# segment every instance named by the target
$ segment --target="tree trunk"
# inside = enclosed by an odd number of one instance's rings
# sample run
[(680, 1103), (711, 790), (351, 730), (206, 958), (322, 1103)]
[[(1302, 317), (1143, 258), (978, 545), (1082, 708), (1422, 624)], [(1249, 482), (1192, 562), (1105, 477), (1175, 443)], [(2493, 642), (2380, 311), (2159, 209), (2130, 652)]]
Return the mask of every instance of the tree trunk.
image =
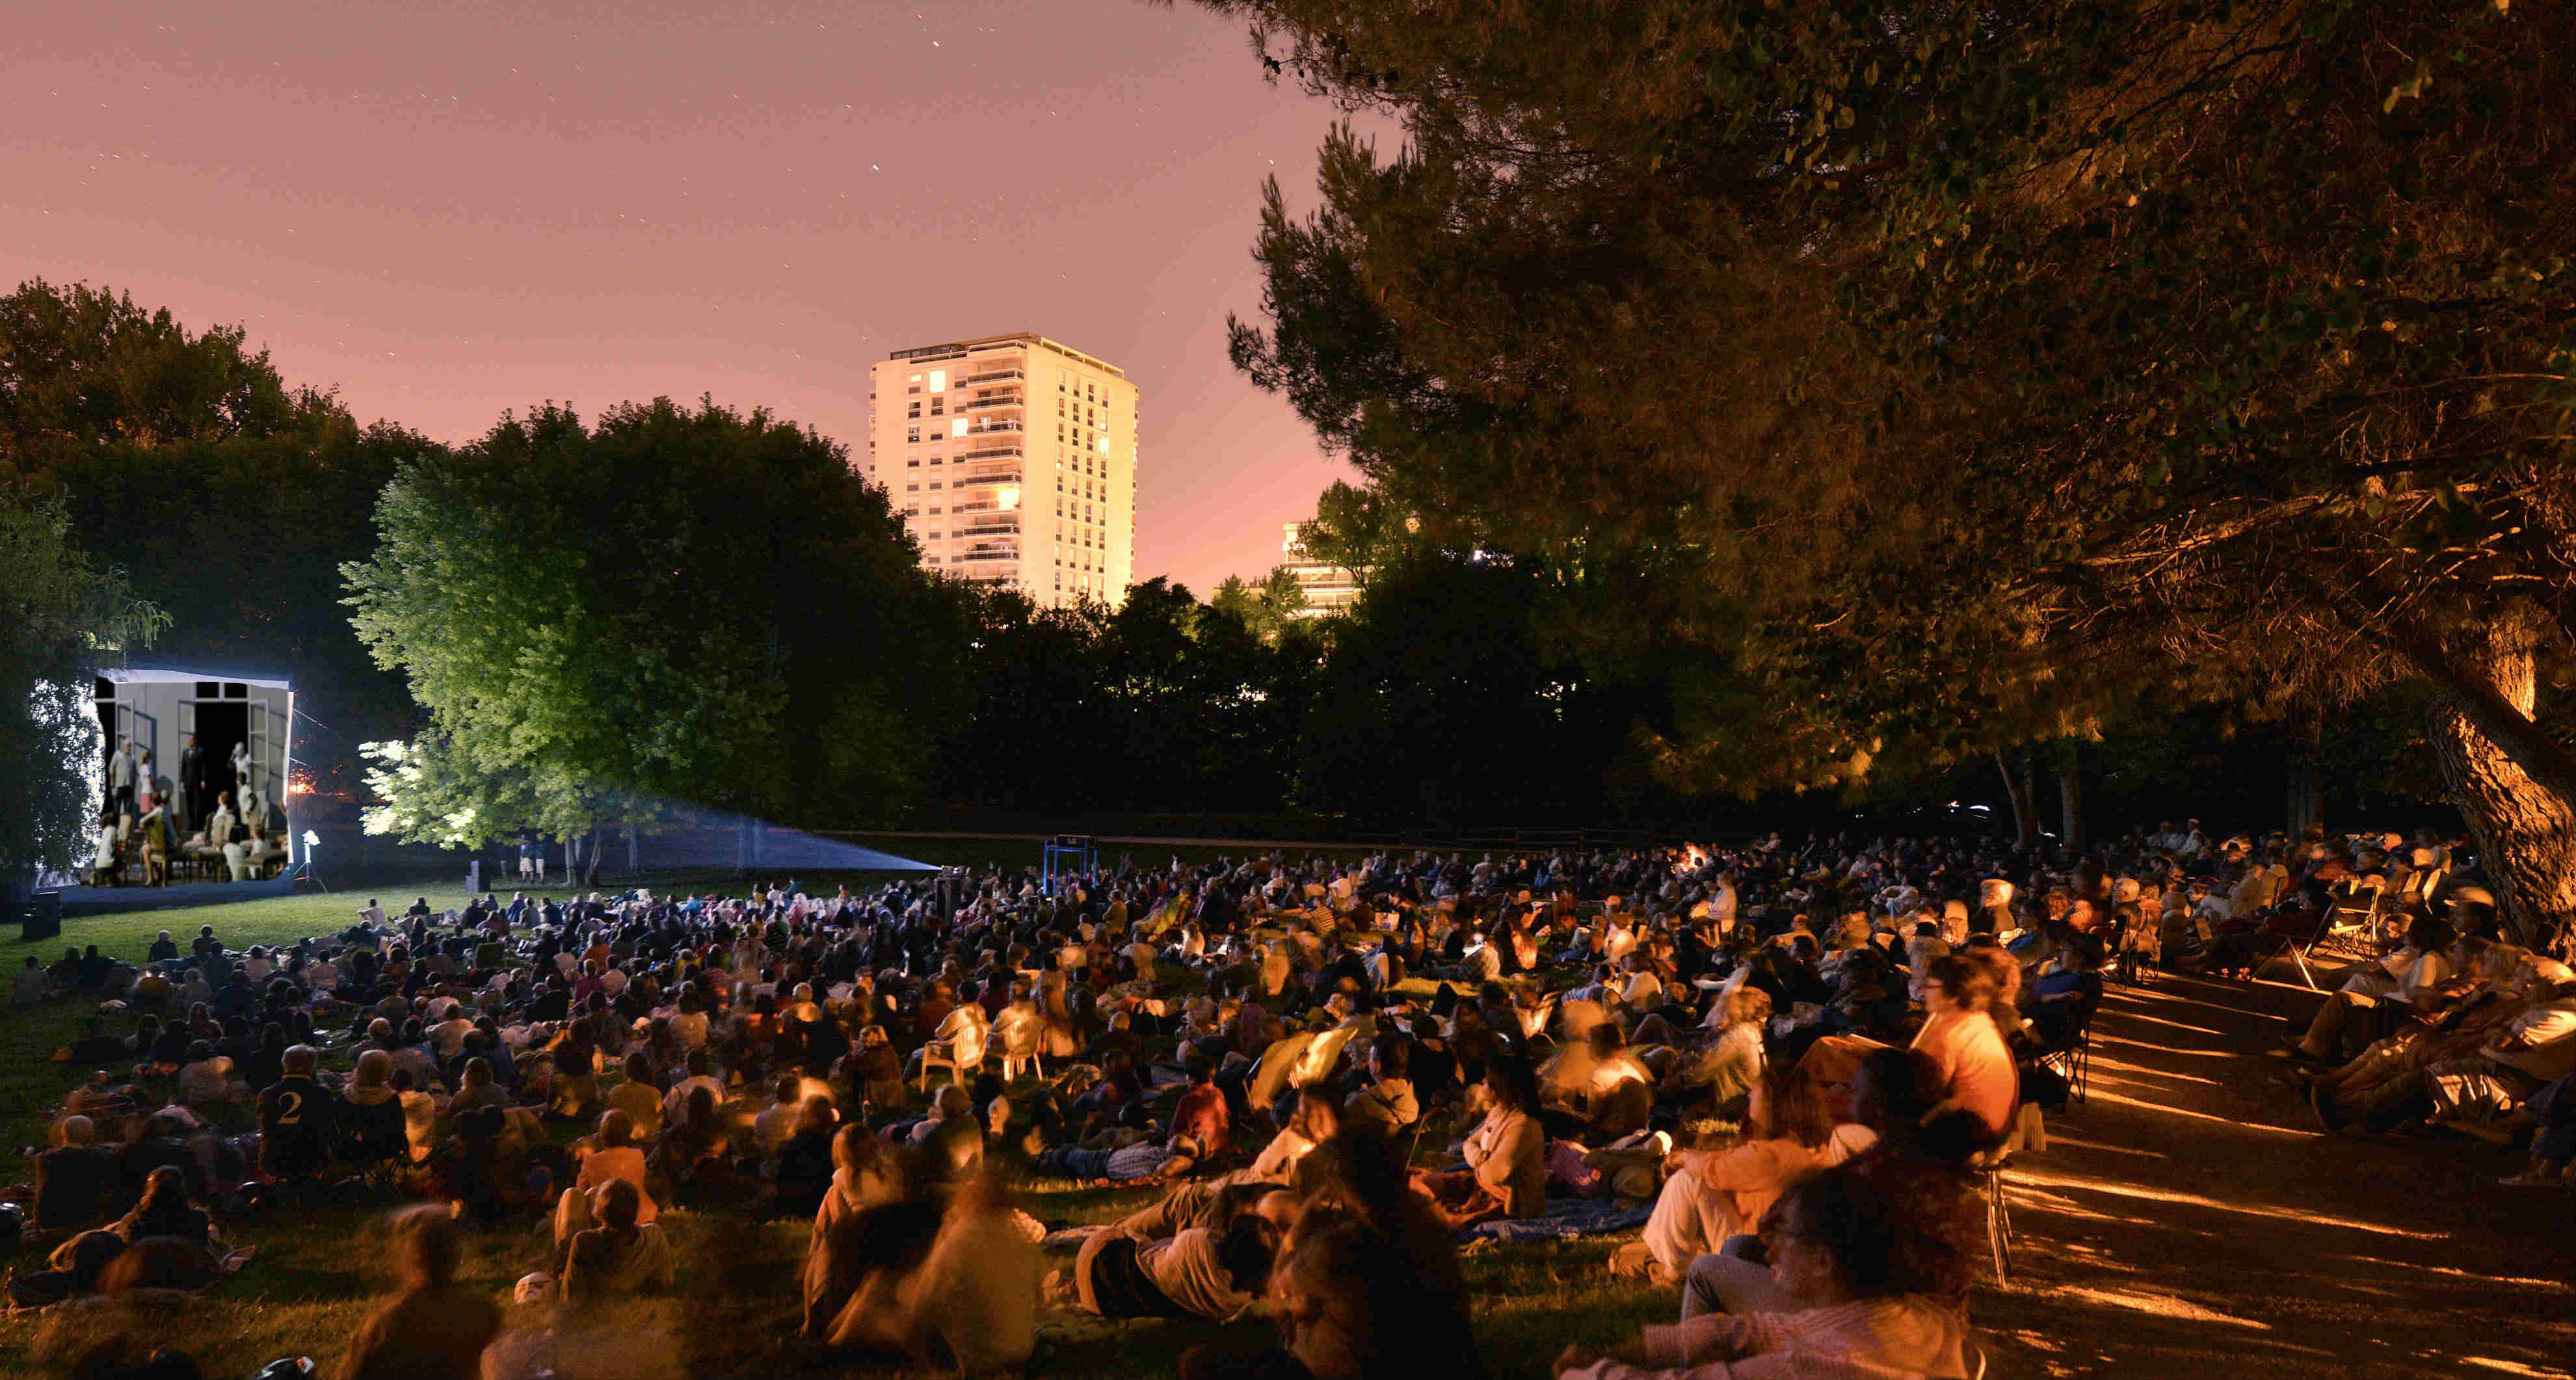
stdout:
[(2060, 790), (2063, 843), (2070, 850), (2080, 849), (2083, 839), (2080, 770), (2071, 753), (2058, 770), (2058, 782)]
[(640, 871), (639, 854), (639, 839), (635, 825), (630, 821), (624, 827), (628, 872), (630, 877)]
[(2576, 916), (2576, 815), (2567, 797), (2543, 784), (2486, 727), (2501, 705), (2529, 722), (2536, 705), (2535, 638), (2527, 618), (2501, 618), (2489, 624), (2481, 644), (2449, 659), (2455, 679), (2472, 682), (2463, 694), (2439, 680), (2428, 714), (2428, 732), (2449, 793), (2469, 824), (2511, 941), (2538, 950), (2555, 946)]
[(1992, 755), (2003, 778), (2013, 816), (2018, 846), (2025, 850), (2033, 849), (2037, 844), (2038, 826), (2029, 782), (2025, 775), (2018, 773), (2002, 751), (1998, 750)]
[(2295, 841), (2307, 838), (2311, 829), (2322, 830), (2324, 825), (2323, 796), (2320, 773), (2313, 761), (2301, 758), (2292, 760), (2288, 766), (2286, 780), (2286, 802), (2287, 832)]
[(585, 889), (596, 889), (599, 881), (602, 847), (598, 828), (594, 825), (588, 836), (587, 863), (583, 884)]

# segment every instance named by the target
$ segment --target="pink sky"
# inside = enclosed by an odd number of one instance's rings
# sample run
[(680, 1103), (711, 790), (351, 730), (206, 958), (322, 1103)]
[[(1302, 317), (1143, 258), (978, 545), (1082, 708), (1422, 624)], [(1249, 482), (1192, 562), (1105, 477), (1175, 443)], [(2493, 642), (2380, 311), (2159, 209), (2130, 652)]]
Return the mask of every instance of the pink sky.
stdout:
[(1312, 204), (1314, 151), (1335, 112), (1289, 88), (1268, 86), (1234, 22), (1133, 0), (1025, 0), (1021, 3), (576, 4), (558, 0), (200, 4), (86, 0), (13, 9), (0, 74), (0, 276), (112, 284), (197, 326), (239, 321), (292, 381), (333, 386), (361, 419), (388, 418), (448, 441), (479, 435), (506, 409), (552, 397), (582, 409), (659, 394), (768, 407), (864, 451), (868, 366), (893, 348), (1030, 328), (1123, 366), (1143, 392), (1137, 577), (1169, 573), (1204, 596), (1227, 573), (1259, 574), (1277, 560), (1278, 523), (1307, 516), (1321, 487), (1343, 473), (1281, 401), (1256, 392), (1225, 362), (1224, 315), (1257, 313), (1260, 281), (1249, 257), (1263, 176), (1276, 172), (1295, 205)]

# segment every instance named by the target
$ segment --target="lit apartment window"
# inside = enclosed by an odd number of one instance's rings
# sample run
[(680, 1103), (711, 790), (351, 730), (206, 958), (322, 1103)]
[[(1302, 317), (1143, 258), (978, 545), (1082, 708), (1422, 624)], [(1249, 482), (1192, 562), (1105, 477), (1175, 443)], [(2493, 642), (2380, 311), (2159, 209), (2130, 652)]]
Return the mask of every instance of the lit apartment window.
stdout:
[(947, 370), (933, 370), (928, 374), (928, 387), (931, 392), (936, 393), (943, 392), (947, 385)]

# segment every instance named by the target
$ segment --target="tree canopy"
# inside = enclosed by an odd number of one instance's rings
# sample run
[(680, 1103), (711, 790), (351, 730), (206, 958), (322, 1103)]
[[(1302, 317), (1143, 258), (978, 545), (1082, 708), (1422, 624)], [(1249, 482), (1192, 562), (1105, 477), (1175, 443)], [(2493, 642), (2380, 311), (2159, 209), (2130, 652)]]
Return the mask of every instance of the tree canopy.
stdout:
[[(1344, 129), (1325, 146), (1318, 213), (1292, 221), (1274, 193), (1261, 238), (1267, 324), (1236, 328), (1237, 360), (1349, 453), (1384, 501), (1458, 544), (1531, 554), (1564, 576), (1562, 635), (1601, 649), (1690, 646), (1660, 738), (1668, 778), (1707, 785), (1818, 778), (1890, 750), (1953, 758), (2003, 743), (2092, 732), (2133, 704), (2336, 705), (2398, 680), (2430, 685), (2428, 729), (2518, 927), (2534, 936), (2576, 915), (2576, 761), (2534, 721), (2539, 686), (2564, 664), (2576, 497), (2569, 459), (2576, 183), (2566, 131), (2576, 119), (2576, 29), (2563, 5), (2448, 2), (1714, 7), (1636, 0), (1553, 7), (1209, 0), (1249, 19), (1272, 70), (1404, 122), (1405, 147), (1385, 160)], [(1708, 686), (1757, 686), (1755, 735), (1723, 713), (1690, 713)]]
[(927, 575), (883, 492), (851, 473), (843, 447), (768, 414), (658, 400), (609, 408), (594, 426), (553, 403), (502, 421), (475, 444), (413, 457), (385, 490), (377, 510), (381, 541), (372, 557), (344, 566), (357, 633), (382, 665), (402, 671), (429, 720), (423, 737), (385, 754), (374, 780), (387, 802), (369, 823), (416, 839), (472, 844), (530, 828), (570, 835), (612, 820), (654, 822), (669, 803), (703, 805), (797, 823), (864, 821), (909, 798), (957, 695), (955, 649), (965, 634), (965, 595)]
[(242, 327), (216, 327), (192, 334), (165, 309), (146, 312), (125, 294), (81, 284), (59, 287), (40, 278), (26, 281), (0, 300), (0, 468), (30, 471), (50, 466), (66, 449), (124, 443), (148, 447), (296, 433), (341, 411), (326, 393), (287, 387), (263, 351), (249, 353)]
[(58, 503), (36, 500), (0, 485), (0, 761), (11, 763), (12, 781), (0, 795), (0, 888), (27, 881), (35, 869), (69, 867), (83, 851), (100, 780), (99, 726), (92, 698), (95, 675), (149, 641), (166, 619), (160, 611), (134, 598), (120, 575), (99, 569), (71, 542), (68, 519)]
[(123, 294), (82, 284), (59, 286), (38, 279), (0, 299), (0, 480), (58, 500), (74, 543), (170, 616), (154, 650), (181, 665), (289, 675), (299, 690), (298, 759), (324, 794), (356, 793), (357, 744), (370, 737), (408, 733), (415, 717), (401, 680), (376, 668), (348, 625), (337, 568), (372, 548), (375, 499), (403, 462), (432, 444), (391, 424), (360, 427), (327, 392), (289, 386), (236, 325), (191, 332), (166, 310), (144, 311)]

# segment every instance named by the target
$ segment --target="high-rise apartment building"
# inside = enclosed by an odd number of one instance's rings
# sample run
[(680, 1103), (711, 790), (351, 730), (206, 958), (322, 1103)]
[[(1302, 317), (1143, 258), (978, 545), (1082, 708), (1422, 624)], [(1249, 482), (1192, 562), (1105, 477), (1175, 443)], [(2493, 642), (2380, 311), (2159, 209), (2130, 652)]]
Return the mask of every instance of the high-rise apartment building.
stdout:
[(951, 576), (1021, 589), (1042, 605), (1066, 604), (1086, 595), (1116, 603), (1133, 579), (1137, 468), (1137, 389), (1117, 367), (1031, 332), (900, 350), (874, 366), (866, 473), (885, 486), (922, 549), (924, 565)]
[(1358, 578), (1354, 572), (1346, 568), (1316, 560), (1306, 551), (1301, 538), (1303, 523), (1287, 522), (1283, 524), (1282, 567), (1297, 581), (1305, 600), (1304, 607), (1293, 616), (1307, 618), (1320, 617), (1346, 609), (1357, 602), (1360, 592)]

